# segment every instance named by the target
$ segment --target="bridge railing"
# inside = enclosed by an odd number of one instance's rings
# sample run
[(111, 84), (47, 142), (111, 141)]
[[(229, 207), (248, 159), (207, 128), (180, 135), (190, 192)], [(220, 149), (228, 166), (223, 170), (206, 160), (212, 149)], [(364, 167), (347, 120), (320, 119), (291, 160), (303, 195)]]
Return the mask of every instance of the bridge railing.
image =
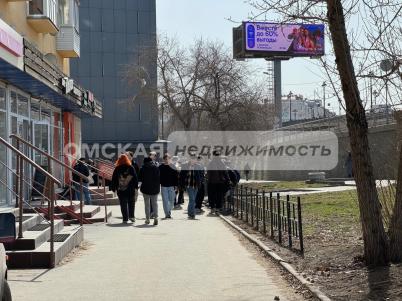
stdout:
[[(278, 130), (311, 131), (319, 131), (328, 130), (338, 132), (343, 132), (347, 131), (346, 115), (342, 115), (323, 119), (320, 119), (282, 127)], [(388, 107), (379, 109), (366, 110), (366, 116), (369, 128), (392, 124), (396, 123), (394, 116), (394, 112), (398, 110), (402, 109), (401, 105), (389, 105)]]

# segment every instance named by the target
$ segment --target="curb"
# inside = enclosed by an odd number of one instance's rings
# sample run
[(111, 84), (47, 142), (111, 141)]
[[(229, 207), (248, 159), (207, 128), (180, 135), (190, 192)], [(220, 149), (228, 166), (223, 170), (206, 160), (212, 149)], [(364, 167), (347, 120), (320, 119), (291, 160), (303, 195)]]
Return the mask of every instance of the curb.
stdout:
[(317, 298), (322, 301), (331, 301), (331, 299), (321, 292), (318, 288), (314, 286), (309, 282), (288, 263), (273, 251), (269, 248), (262, 242), (256, 238), (253, 237), (248, 233), (219, 213), (219, 217), (226, 222), (226, 223), (239, 232), (251, 242), (258, 246), (262, 250), (267, 254), (278, 264), (282, 267), (302, 284)]

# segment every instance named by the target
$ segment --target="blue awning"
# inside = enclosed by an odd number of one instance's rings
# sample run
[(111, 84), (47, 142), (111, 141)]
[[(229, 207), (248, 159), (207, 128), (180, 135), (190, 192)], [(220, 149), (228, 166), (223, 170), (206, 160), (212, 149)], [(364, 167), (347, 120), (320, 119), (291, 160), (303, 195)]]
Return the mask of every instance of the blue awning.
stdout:
[(43, 99), (47, 101), (54, 106), (62, 109), (65, 111), (71, 112), (80, 117), (92, 117), (92, 112), (88, 109), (81, 107), (79, 101), (68, 95), (62, 94), (62, 92), (57, 86), (51, 87), (27, 73), (21, 70), (0, 58), (0, 79), (10, 84), (15, 86), (25, 92), (36, 98)]

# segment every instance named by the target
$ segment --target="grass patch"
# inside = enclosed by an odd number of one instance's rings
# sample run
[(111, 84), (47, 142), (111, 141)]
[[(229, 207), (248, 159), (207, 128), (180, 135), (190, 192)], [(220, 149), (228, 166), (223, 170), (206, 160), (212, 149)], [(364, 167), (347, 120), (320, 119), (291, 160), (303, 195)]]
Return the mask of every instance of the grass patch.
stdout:
[(303, 181), (279, 181), (281, 182), (263, 183), (242, 183), (242, 186), (254, 189), (269, 191), (281, 190), (290, 189), (317, 188), (324, 187), (329, 187), (329, 185), (320, 183), (311, 184), (307, 184)]
[(356, 190), (347, 190), (349, 191), (301, 195), (304, 222), (305, 235), (310, 235), (319, 232), (323, 229), (329, 229), (336, 232), (342, 231), (346, 231), (359, 225), (359, 208), (358, 206)]

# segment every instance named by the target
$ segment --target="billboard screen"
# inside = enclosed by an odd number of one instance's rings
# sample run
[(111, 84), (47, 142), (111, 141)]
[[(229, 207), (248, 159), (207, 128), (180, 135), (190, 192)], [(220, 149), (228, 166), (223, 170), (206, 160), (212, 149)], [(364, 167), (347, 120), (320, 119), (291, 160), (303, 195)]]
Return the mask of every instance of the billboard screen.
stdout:
[(243, 31), (245, 36), (245, 52), (257, 52), (272, 53), (272, 55), (287, 56), (291, 57), (300, 56), (305, 56), (309, 57), (314, 56), (321, 56), (325, 54), (324, 35), (324, 31), (325, 29), (323, 24), (284, 24), (260, 22), (245, 22)]

